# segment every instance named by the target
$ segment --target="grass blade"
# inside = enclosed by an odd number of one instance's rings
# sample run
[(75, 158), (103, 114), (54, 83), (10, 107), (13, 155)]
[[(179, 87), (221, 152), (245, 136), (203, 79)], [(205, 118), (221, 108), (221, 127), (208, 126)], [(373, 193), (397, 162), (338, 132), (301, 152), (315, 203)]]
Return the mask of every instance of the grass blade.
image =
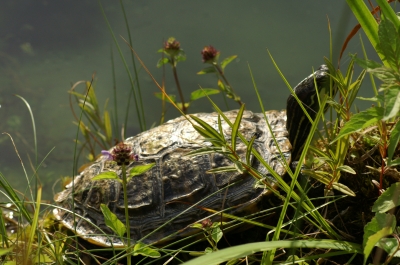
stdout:
[(222, 116), (218, 115), (218, 127), (220, 135), (223, 137), (223, 142), (226, 142), (225, 136), (223, 132), (221, 117)]
[(225, 140), (224, 139), (224, 137), (219, 134), (215, 129), (201, 119), (193, 115), (189, 115), (192, 119), (196, 121), (201, 127), (197, 126), (194, 128), (197, 130), (202, 127), (203, 128), (202, 132), (210, 138), (215, 138), (221, 141)]
[(353, 243), (339, 241), (333, 240), (298, 240), (294, 241), (286, 240), (279, 241), (260, 242), (241, 245), (232, 247), (208, 254), (197, 258), (185, 263), (187, 265), (201, 265), (205, 264), (210, 265), (216, 265), (229, 260), (237, 258), (241, 258), (252, 254), (256, 252), (268, 251), (273, 249), (284, 248), (307, 248), (330, 249), (342, 250), (349, 254), (350, 253), (362, 253), (362, 249), (361, 245)]
[[(6, 223), (4, 219), (3, 211), (2, 210), (0, 206), (0, 235), (2, 240), (1, 241), (1, 248), (4, 248), (4, 245), (6, 248), (10, 248), (9, 241), (6, 228)], [(1, 253), (0, 255), (1, 257)]]
[(250, 162), (251, 153), (254, 142), (256, 138), (254, 135), (247, 146), (246, 155), (246, 162), (249, 166), (250, 164), (251, 160)]
[(36, 230), (39, 220), (40, 206), (41, 202), (42, 188), (40, 185), (37, 190), (37, 193), (36, 204), (33, 219), (31, 223), (31, 227), (29, 237), (27, 249), (26, 256), (27, 257), (31, 256), (31, 252), (33, 243), (34, 243), (34, 239), (35, 235), (38, 231)]
[[(137, 97), (135, 89), (134, 81), (129, 69), (129, 68), (122, 51), (118, 43), (114, 33), (108, 20), (103, 7), (100, 0), (98, 0), (99, 5), (106, 23), (109, 29), (120, 56), (125, 68), (131, 84), (131, 89), (135, 102), (135, 106), (138, 119), (141, 130), (143, 132), (146, 128), (144, 117), (144, 115), (139, 109), (140, 103)], [(127, 127), (127, 117), (126, 117), (124, 126)], [(129, 112), (127, 110), (126, 114), (127, 116)]]
[(104, 122), (106, 137), (106, 139), (108, 143), (111, 143), (112, 139), (112, 130), (110, 116), (108, 111), (104, 111)]
[[(141, 113), (144, 125), (146, 126), (145, 123), (145, 115), (142, 98), (140, 84), (139, 80), (138, 73), (135, 60), (134, 55), (135, 54), (131, 53), (131, 56), (133, 68), (134, 71), (136, 84), (137, 84), (138, 98), (140, 105)], [(131, 34), (128, 21), (123, 3), (123, 1), (121, 0), (120, 1), (121, 8), (124, 16), (124, 19), (128, 35), (129, 43), (132, 48), (132, 41)], [(137, 104), (136, 100), (135, 101)]]
[(22, 97), (18, 95), (14, 95), (16, 96), (22, 100), (25, 104), (29, 111), (32, 123), (33, 131), (34, 144), (35, 154), (35, 166), (37, 166), (37, 152), (38, 154), (37, 145), (37, 138), (36, 131), (35, 122), (32, 110), (28, 102)]
[(242, 104), (240, 108), (234, 123), (232, 128), (231, 145), (234, 152), (236, 149), (236, 144), (237, 136), (239, 128), (243, 114), (245, 108), (245, 104)]

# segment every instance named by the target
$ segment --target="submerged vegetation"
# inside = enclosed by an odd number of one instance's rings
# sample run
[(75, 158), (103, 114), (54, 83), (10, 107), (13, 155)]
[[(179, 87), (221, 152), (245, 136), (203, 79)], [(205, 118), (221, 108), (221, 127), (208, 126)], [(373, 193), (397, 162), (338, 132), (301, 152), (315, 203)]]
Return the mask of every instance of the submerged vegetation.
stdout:
[[(185, 262), (189, 264), (326, 264), (400, 264), (400, 146), (400, 19), (386, 0), (376, 0), (378, 5), (370, 10), (362, 1), (346, 0), (359, 23), (343, 45), (342, 54), (358, 29), (362, 28), (381, 61), (370, 61), (365, 52), (362, 56), (353, 54), (346, 70), (336, 67), (331, 59), (325, 59), (331, 78), (330, 91), (316, 95), (313, 99), (319, 102), (319, 108), (299, 159), (300, 163), (293, 168), (286, 164), (287, 177), (267, 200), (271, 203), (269, 208), (241, 217), (222, 213), (220, 209), (206, 209), (210, 215), (221, 215), (221, 222), (213, 222), (209, 217), (191, 225), (200, 232), (182, 239), (157, 245), (147, 245), (140, 241), (117, 248), (110, 247), (101, 249), (83, 240), (56, 221), (52, 212), (61, 208), (52, 203), (44, 203), (41, 198), (42, 190), (37, 176), (26, 176), (29, 188), (20, 194), (9, 183), (6, 176), (0, 175), (0, 192), (8, 199), (0, 204), (0, 264), (177, 264)], [(227, 156), (235, 166), (218, 170), (246, 172), (262, 180), (260, 172), (253, 171), (248, 158), (253, 155), (278, 179), (282, 178), (253, 150), (252, 141), (247, 142), (238, 129), (245, 106), (234, 90), (225, 72), (226, 66), (237, 57), (232, 55), (219, 62), (220, 51), (211, 46), (206, 46), (201, 53), (203, 62), (208, 65), (197, 74), (216, 74), (217, 88), (201, 88), (192, 92), (189, 100), (185, 100), (179, 80), (177, 66), (185, 61), (186, 56), (178, 40), (170, 37), (159, 51), (162, 56), (157, 65), (161, 67), (171, 65), (179, 97), (169, 94), (163, 85), (159, 85), (133, 49), (130, 34), (126, 44), (132, 52), (133, 75), (131, 71), (102, 8), (104, 15), (130, 80), (131, 90), (139, 126), (143, 132), (146, 128), (136, 65), (138, 61), (160, 89), (156, 97), (162, 100), (159, 104), (171, 104), (184, 115), (190, 112), (190, 103), (206, 96), (219, 115), (219, 125), (223, 119), (231, 127), (232, 141), (225, 141), (222, 129), (216, 130), (200, 119), (191, 117), (196, 120), (195, 129), (213, 144), (213, 148), (201, 152), (220, 152)], [(75, 83), (69, 92), (72, 112), (75, 99), (81, 113), (73, 113), (82, 137), (76, 136), (77, 156), (84, 155), (90, 163), (95, 161), (101, 149), (107, 158), (122, 167), (123, 178), (119, 179), (116, 174), (100, 174), (94, 180), (114, 179), (123, 185), (125, 217), (128, 213), (127, 186), (129, 179), (150, 169), (152, 164), (135, 167), (126, 175), (125, 165), (138, 159), (123, 142), (131, 104), (128, 100), (123, 126), (119, 122), (116, 110), (109, 110), (107, 101), (102, 110), (96, 97), (94, 81)], [(101, 208), (108, 227), (124, 242), (130, 242), (129, 219), (120, 220), (104, 204)], [(235, 122), (231, 123), (209, 97), (219, 93), (227, 100), (232, 100), (241, 107)], [(357, 98), (358, 91), (369, 74), (374, 91), (374, 98)], [(246, 161), (241, 161), (235, 152), (237, 138), (247, 145)], [(352, 113), (355, 99), (373, 102), (370, 108)], [(253, 228), (231, 235), (228, 230), (248, 225)], [(295, 93), (279, 69), (278, 65), (270, 55), (273, 62), (292, 94)], [(361, 73), (354, 78), (354, 67), (361, 67)], [(85, 90), (82, 94), (76, 88), (83, 83)], [(34, 167), (36, 172), (41, 164), (35, 160)], [(127, 19), (121, 0), (122, 12)], [(375, 82), (375, 78), (379, 79), (379, 88)], [(322, 123), (322, 130), (317, 130)], [(261, 180), (257, 185), (264, 185)]]

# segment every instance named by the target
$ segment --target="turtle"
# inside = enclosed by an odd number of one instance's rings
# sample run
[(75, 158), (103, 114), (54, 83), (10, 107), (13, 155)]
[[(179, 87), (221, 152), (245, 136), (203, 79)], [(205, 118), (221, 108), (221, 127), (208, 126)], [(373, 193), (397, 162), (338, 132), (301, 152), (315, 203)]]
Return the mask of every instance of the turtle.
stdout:
[[(138, 165), (155, 163), (154, 167), (142, 174), (131, 178), (127, 184), (131, 243), (140, 242), (150, 244), (162, 242), (167, 237), (172, 240), (187, 234), (192, 224), (205, 220), (211, 215), (204, 208), (217, 210), (230, 209), (229, 214), (240, 214), (257, 210), (254, 206), (267, 195), (272, 193), (270, 189), (254, 185), (257, 181), (254, 177), (240, 170), (236, 171), (209, 173), (211, 169), (228, 166), (232, 166), (233, 162), (223, 154), (211, 153), (189, 156), (193, 151), (212, 145), (210, 141), (198, 133), (192, 124), (193, 118), (183, 116), (171, 120), (161, 125), (128, 138), (123, 143), (140, 159), (131, 161), (126, 166), (127, 171)], [(127, 244), (123, 239), (115, 235), (105, 222), (100, 206), (104, 204), (125, 224), (124, 196), (120, 182), (108, 179), (95, 181), (91, 179), (105, 171), (114, 171), (121, 177), (121, 167), (101, 156), (96, 162), (83, 171), (62, 191), (54, 196), (58, 206), (54, 211), (54, 215), (61, 223), (84, 239), (97, 245), (121, 247)], [(304, 113), (296, 98), (291, 94), (287, 100), (287, 110), (270, 110), (263, 113), (254, 113), (248, 109), (244, 111), (238, 131), (249, 141), (254, 138), (253, 146), (274, 171), (282, 177), (287, 172), (283, 158), (289, 163), (298, 159), (311, 127), (311, 123)], [(316, 98), (316, 87), (320, 95), (325, 94), (329, 86), (329, 73), (327, 65), (322, 65), (312, 74), (299, 83), (293, 90), (310, 115), (313, 119), (320, 108)], [(256, 158), (251, 157), (251, 166), (255, 169), (272, 185), (277, 183), (271, 174)], [(215, 112), (193, 114), (219, 131), (219, 114)], [(240, 158), (245, 161), (247, 146), (241, 141), (237, 139), (236, 152)], [(233, 129), (223, 120), (221, 126), (226, 140), (230, 141)], [(223, 113), (233, 124), (238, 114), (238, 110), (232, 110)], [(272, 132), (271, 132), (264, 117), (268, 119)]]

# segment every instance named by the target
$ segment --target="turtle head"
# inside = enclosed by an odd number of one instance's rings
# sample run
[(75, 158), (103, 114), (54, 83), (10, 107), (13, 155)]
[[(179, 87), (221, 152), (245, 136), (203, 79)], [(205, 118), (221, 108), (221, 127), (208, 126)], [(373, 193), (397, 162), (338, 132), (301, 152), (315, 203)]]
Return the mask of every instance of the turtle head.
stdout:
[[(328, 67), (325, 65), (321, 65), (316, 71), (298, 84), (294, 89), (295, 94), (302, 103), (309, 116), (314, 120), (320, 108), (317, 96), (317, 89), (320, 99), (326, 94), (329, 93), (329, 80)], [(301, 107), (295, 97), (291, 94), (287, 100), (287, 122), (286, 126), (289, 134), (289, 139), (292, 146), (292, 161), (298, 160), (312, 125)]]

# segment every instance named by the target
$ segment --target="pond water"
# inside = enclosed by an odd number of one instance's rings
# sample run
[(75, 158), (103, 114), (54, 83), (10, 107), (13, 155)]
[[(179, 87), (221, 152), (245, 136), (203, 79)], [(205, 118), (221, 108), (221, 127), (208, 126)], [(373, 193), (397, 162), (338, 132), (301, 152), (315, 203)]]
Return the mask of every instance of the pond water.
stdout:
[[(329, 45), (328, 18), (332, 29), (335, 63), (344, 39), (356, 23), (345, 2), (325, 0), (281, 1), (231, 1), (227, 0), (179, 1), (124, 1), (134, 48), (156, 79), (161, 83), (163, 71), (155, 66), (161, 55), (157, 52), (165, 40), (172, 36), (179, 40), (187, 56), (187, 60), (178, 64), (178, 74), (186, 98), (199, 87), (216, 88), (216, 76), (195, 74), (205, 66), (201, 60), (200, 52), (205, 45), (212, 45), (221, 51), (221, 59), (233, 55), (239, 55), (226, 69), (227, 78), (250, 110), (261, 111), (253, 87), (248, 67), (250, 65), (266, 109), (284, 109), (289, 92), (273, 65), (268, 53), (268, 49), (291, 85), (295, 85), (323, 62), (323, 56), (329, 57)], [(105, 104), (107, 98), (112, 98), (113, 89), (110, 51), (112, 47), (115, 60), (119, 113), (124, 113), (130, 88), (129, 80), (104, 19), (97, 1), (41, 0), (3, 0), (0, 15), (0, 100), (1, 132), (8, 132), (14, 140), (28, 173), (32, 178), (32, 167), (35, 163), (34, 144), (31, 120), (26, 106), (15, 94), (22, 96), (29, 102), (35, 118), (38, 148), (38, 164), (46, 157), (39, 170), (38, 177), (44, 186), (46, 199), (52, 199), (52, 184), (61, 177), (73, 175), (74, 141), (77, 129), (70, 109), (68, 91), (73, 83), (82, 80), (90, 80), (95, 72), (96, 92), (101, 105)], [(27, 186), (24, 172), (8, 136), (0, 135), (0, 172), (16, 187), (24, 193)], [(139, 71), (147, 128), (160, 121), (161, 101), (153, 95), (159, 90), (144, 71)], [(103, 7), (125, 56), (132, 70), (129, 49), (119, 36), (128, 37), (119, 1), (102, 1)], [(130, 111), (127, 137), (140, 131), (134, 106)], [(190, 106), (190, 112), (209, 112), (213, 109), (206, 99), (201, 99)], [(170, 67), (166, 67), (165, 80), (167, 91), (177, 94)], [(360, 42), (357, 36), (351, 42), (345, 54), (360, 52)], [(167, 118), (179, 116), (176, 110), (168, 108)], [(221, 96), (213, 96), (218, 104), (222, 103)], [(230, 109), (238, 106), (233, 102), (229, 102)], [(343, 66), (349, 60), (345, 56)], [(80, 93), (85, 88), (79, 86)]]

